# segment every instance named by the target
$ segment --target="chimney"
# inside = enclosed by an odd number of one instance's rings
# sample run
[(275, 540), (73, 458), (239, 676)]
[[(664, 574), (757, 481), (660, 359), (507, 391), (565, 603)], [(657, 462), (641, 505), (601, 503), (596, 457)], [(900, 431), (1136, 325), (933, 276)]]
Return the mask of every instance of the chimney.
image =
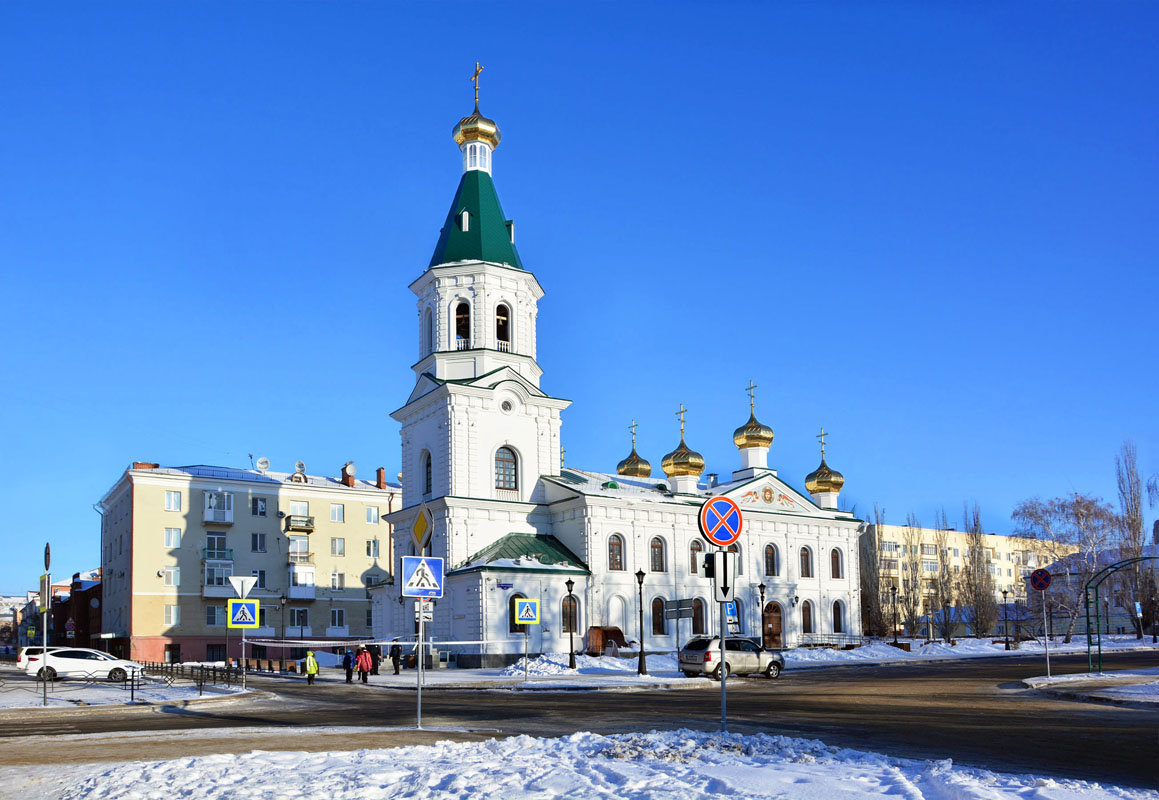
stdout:
[(378, 489), (386, 489), (385, 468), (383, 467), (378, 467), (376, 474), (376, 485)]
[(355, 471), (353, 462), (347, 461), (340, 470), (340, 482), (345, 486), (350, 487), (354, 487), (354, 477)]
[(133, 461), (131, 468), (136, 470), (159, 469), (159, 463), (145, 462)]

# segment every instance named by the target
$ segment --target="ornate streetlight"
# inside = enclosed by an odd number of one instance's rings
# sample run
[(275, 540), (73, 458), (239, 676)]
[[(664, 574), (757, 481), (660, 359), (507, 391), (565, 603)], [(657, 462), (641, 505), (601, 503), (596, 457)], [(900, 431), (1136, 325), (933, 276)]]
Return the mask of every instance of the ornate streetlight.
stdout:
[(639, 601), (639, 638), (638, 675), (647, 675), (644, 642), (644, 625), (643, 596), (642, 591), (645, 574), (641, 568), (635, 574), (638, 583)]
[(890, 588), (893, 613), (893, 643), (895, 647), (898, 645), (897, 630), (897, 586), (891, 586)]
[(1004, 589), (1001, 592), (1003, 599), (1004, 634), (1004, 649), (1008, 651), (1010, 647), (1008, 624), (1008, 611), (1007, 598), (1008, 590)]
[(758, 619), (760, 620), (761, 638), (761, 643), (762, 647), (766, 646), (765, 624), (764, 619), (765, 598), (767, 587), (763, 582), (757, 586), (760, 600), (758, 612)]
[(569, 669), (576, 669), (576, 663), (574, 645), (574, 631), (577, 621), (578, 616), (575, 612), (575, 606), (573, 596), (574, 580), (569, 578), (565, 583), (569, 600), (567, 622), (569, 630)]

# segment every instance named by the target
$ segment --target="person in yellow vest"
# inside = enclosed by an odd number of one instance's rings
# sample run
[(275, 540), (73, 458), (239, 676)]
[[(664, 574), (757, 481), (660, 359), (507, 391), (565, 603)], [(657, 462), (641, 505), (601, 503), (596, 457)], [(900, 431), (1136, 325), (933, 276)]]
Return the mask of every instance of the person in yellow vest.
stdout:
[(319, 671), (319, 665), (314, 655), (313, 651), (307, 651), (305, 659), (304, 668), (307, 678), (308, 685), (313, 685), (315, 678)]

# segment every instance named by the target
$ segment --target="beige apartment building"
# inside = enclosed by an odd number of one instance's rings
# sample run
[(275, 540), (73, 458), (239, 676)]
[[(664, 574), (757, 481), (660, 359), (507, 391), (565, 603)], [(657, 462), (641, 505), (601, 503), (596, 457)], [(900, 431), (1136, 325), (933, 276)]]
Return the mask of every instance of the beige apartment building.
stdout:
[[(248, 638), (285, 638), (341, 642), (370, 635), (373, 623), (367, 587), (390, 580), (392, 536), (386, 517), (399, 503), (399, 485), (387, 483), (381, 467), (374, 482), (356, 479), (353, 463), (344, 464), (335, 477), (307, 475), (300, 461), (292, 473), (210, 466), (163, 467), (154, 463), (134, 462), (95, 506), (101, 514), (101, 561), (104, 577), (102, 626), (110, 652), (144, 661), (214, 661), (241, 656), (240, 631), (226, 629), (227, 600), (236, 596), (228, 577), (235, 575), (253, 576), (257, 581), (249, 596), (260, 601), (260, 627), (246, 632)], [(279, 659), (279, 651), (255, 646), (248, 651), (249, 657)]]

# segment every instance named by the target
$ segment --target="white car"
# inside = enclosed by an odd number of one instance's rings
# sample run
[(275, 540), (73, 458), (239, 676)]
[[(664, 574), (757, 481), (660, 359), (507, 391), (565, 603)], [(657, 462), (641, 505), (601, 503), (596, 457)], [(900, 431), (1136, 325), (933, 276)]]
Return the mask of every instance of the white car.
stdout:
[[(44, 647), (40, 646), (29, 646), (20, 648), (17, 661), (17, 667), (22, 670), (26, 670), (28, 659), (32, 656), (37, 656), (44, 651)], [(63, 648), (49, 646), (48, 650), (50, 651)]]
[(25, 672), (42, 680), (54, 680), (58, 677), (71, 677), (95, 680), (125, 681), (129, 675), (143, 673), (143, 667), (131, 661), (117, 658), (107, 653), (93, 649), (83, 648), (51, 648), (47, 654), (29, 654)]

